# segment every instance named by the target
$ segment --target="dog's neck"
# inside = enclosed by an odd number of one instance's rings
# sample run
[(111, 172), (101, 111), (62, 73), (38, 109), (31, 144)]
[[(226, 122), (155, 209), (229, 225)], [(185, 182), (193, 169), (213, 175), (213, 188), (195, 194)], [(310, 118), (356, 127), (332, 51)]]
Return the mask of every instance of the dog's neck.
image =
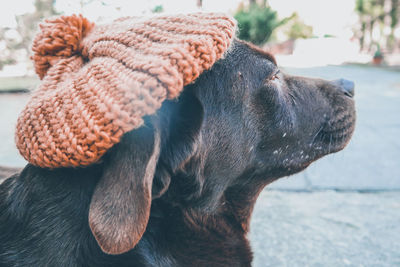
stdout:
[[(150, 219), (144, 238), (144, 242), (139, 243), (139, 250), (148, 257), (156, 251), (163, 251), (163, 255), (153, 255), (150, 257), (163, 257), (165, 262), (170, 262), (172, 266), (217, 266), (214, 264), (219, 263), (223, 266), (251, 266), (252, 254), (249, 242), (246, 236), (249, 230), (249, 224), (251, 215), (257, 196), (262, 189), (260, 186), (250, 182), (247, 187), (233, 187), (226, 191), (224, 195), (219, 201), (218, 209), (211, 213), (202, 209), (190, 208), (174, 207), (161, 199), (154, 201)], [(154, 249), (154, 246), (159, 246), (163, 249)]]
[[(153, 207), (156, 214), (151, 216), (147, 229), (142, 241), (138, 244), (138, 248), (146, 258), (150, 257), (161, 258), (172, 266), (251, 266), (252, 255), (248, 240), (244, 231), (239, 222), (229, 213), (225, 214), (205, 215), (197, 211), (191, 210), (172, 209), (167, 211), (157, 212), (158, 208), (156, 203)], [(161, 254), (157, 255), (154, 254), (161, 252)], [(221, 265), (214, 265), (219, 262)], [(160, 249), (153, 249), (156, 247)]]

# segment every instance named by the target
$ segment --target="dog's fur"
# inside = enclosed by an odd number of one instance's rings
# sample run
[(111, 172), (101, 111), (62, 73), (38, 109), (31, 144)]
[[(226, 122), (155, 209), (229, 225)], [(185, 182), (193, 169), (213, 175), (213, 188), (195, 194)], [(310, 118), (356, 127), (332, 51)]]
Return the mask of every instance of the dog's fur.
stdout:
[(0, 187), (0, 266), (238, 266), (251, 266), (252, 254), (246, 235), (249, 230), (249, 221), (257, 196), (266, 185), (277, 179), (300, 171), (322, 156), (342, 149), (349, 140), (354, 128), (355, 117), (353, 101), (345, 90), (328, 81), (289, 76), (279, 72), (272, 56), (246, 43), (236, 40), (225, 57), (217, 62), (210, 71), (203, 73), (194, 84), (187, 86), (178, 100), (165, 102), (157, 114), (145, 118), (144, 126), (125, 135), (120, 143), (114, 146), (99, 163), (86, 168), (42, 169), (28, 164), (21, 173), (8, 178)]

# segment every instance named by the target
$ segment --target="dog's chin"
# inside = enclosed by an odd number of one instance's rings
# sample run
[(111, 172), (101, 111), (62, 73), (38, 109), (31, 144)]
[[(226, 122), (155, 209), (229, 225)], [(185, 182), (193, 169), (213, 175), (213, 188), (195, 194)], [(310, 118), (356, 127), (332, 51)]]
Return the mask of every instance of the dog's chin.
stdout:
[(355, 127), (355, 117), (354, 112), (345, 115), (345, 116), (340, 119), (330, 124), (330, 126), (325, 128), (319, 133), (320, 137), (318, 139), (320, 140), (319, 144), (323, 147), (322, 152), (325, 154), (329, 154), (334, 153), (340, 151), (346, 147), (350, 140), (353, 134)]
[(322, 128), (317, 137), (316, 140), (311, 149), (315, 150), (317, 156), (322, 156), (340, 151), (345, 148), (351, 139), (355, 128), (355, 115), (349, 114), (342, 119), (329, 124), (331, 126)]
[(310, 145), (308, 149), (304, 149), (305, 153), (302, 151), (294, 156), (285, 167), (285, 176), (294, 174), (302, 171), (315, 161), (327, 155), (338, 152), (345, 148), (349, 142), (353, 134), (355, 127), (355, 112), (350, 112), (349, 114), (334, 122), (329, 124), (329, 127), (325, 127), (319, 132)]

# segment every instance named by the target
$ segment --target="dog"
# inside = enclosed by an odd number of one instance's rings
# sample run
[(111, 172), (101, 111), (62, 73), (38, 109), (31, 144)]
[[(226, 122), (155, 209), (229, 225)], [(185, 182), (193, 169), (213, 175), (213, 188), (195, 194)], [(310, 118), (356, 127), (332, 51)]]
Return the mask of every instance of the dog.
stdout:
[(272, 55), (246, 42), (235, 39), (233, 45), (222, 59), (215, 63), (211, 70), (204, 72), (194, 83), (187, 85), (179, 99), (165, 101), (156, 114), (145, 117), (145, 125), (128, 133), (97, 163), (85, 168), (44, 169), (28, 164), (21, 172), (5, 180), (0, 188), (0, 266), (244, 266), (251, 266), (252, 254), (247, 236), (252, 211), (258, 195), (264, 187), (279, 178), (300, 172), (320, 157), (343, 149), (349, 141), (355, 127), (354, 84), (348, 80), (328, 81), (287, 75), (280, 71)]

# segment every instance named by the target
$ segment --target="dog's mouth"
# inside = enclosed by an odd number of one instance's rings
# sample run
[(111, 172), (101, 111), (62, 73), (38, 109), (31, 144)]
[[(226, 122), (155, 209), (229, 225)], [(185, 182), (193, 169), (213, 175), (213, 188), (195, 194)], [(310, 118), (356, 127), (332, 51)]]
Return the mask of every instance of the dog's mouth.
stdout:
[(312, 143), (313, 148), (322, 153), (320, 154), (328, 154), (337, 152), (341, 150), (346, 147), (350, 140), (354, 131), (355, 127), (355, 122), (356, 118), (355, 114), (354, 107), (351, 107), (349, 111), (344, 112), (325, 122), (318, 131)]
[[(354, 104), (350, 104), (347, 108), (339, 108), (339, 110), (335, 112), (334, 115), (321, 124), (320, 128), (316, 130), (312, 136), (311, 134), (311, 139), (295, 152), (293, 152), (283, 157), (278, 157), (278, 161), (281, 161), (281, 165), (283, 172), (278, 174), (277, 176), (287, 176), (301, 171), (308, 167), (313, 162), (326, 155), (337, 152), (345, 148), (349, 142), (354, 131), (356, 118), (355, 113)], [(279, 155), (281, 151), (280, 149), (273, 151), (273, 154)]]

